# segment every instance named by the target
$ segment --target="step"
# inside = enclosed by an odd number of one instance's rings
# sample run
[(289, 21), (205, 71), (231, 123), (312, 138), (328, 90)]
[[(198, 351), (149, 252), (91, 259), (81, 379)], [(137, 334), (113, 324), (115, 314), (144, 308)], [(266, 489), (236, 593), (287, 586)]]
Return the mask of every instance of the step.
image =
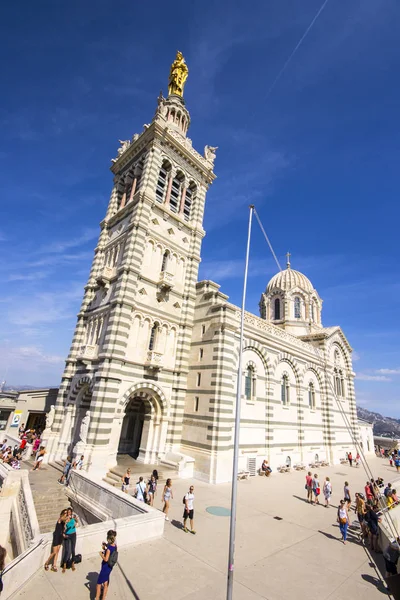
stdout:
[(116, 487), (121, 483), (122, 486), (122, 482), (116, 482), (116, 480), (115, 479), (110, 477), (108, 473), (103, 479), (104, 482), (108, 483), (108, 484), (113, 486)]

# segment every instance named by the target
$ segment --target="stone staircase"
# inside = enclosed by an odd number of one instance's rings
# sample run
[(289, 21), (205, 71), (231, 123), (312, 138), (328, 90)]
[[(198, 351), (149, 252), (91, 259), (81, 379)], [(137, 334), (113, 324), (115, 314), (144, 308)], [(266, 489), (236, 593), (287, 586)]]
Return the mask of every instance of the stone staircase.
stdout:
[(56, 522), (62, 509), (70, 507), (70, 503), (65, 491), (65, 487), (57, 483), (61, 473), (61, 469), (55, 468), (51, 464), (46, 464), (39, 470), (29, 473), (29, 480), (31, 487), (33, 499), (38, 520), (41, 533), (45, 533), (54, 531)]
[(102, 480), (115, 487), (120, 488), (122, 484), (121, 478), (125, 473), (128, 467), (131, 469), (131, 491), (135, 490), (135, 485), (141, 475), (143, 477), (146, 484), (154, 469), (157, 469), (159, 478), (159, 485), (164, 484), (167, 478), (176, 479), (180, 478), (177, 471), (161, 465), (154, 465), (139, 463), (132, 459), (126, 465), (124, 461), (109, 470)]

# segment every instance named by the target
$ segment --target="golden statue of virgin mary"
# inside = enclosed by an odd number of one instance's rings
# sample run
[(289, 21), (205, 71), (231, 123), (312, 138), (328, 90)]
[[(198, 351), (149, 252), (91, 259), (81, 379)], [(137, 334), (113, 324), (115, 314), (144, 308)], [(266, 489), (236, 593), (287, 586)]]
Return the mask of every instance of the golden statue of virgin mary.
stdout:
[(169, 77), (169, 82), (168, 89), (169, 95), (183, 96), (183, 91), (186, 80), (188, 76), (188, 68), (185, 62), (185, 60), (181, 52), (177, 51), (175, 60), (171, 66)]

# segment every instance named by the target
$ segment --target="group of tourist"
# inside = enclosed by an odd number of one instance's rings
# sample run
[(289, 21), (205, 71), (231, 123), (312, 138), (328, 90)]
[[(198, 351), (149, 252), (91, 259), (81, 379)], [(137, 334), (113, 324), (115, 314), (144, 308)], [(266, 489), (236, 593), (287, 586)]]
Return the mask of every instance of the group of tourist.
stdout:
[(76, 530), (79, 525), (77, 516), (70, 507), (62, 510), (56, 524), (54, 531), (50, 556), (45, 563), (44, 567), (47, 572), (50, 567), (53, 572), (58, 572), (57, 563), (58, 556), (62, 546), (63, 549), (61, 564), (63, 574), (68, 567), (75, 572), (75, 563), (77, 562), (75, 554), (76, 538)]
[[(390, 510), (399, 503), (396, 489), (389, 482), (385, 488), (383, 479), (379, 477), (366, 482), (364, 493), (357, 492), (354, 497), (355, 501), (354, 510), (361, 528), (361, 539), (368, 544), (371, 550), (380, 553), (379, 540), (379, 524), (382, 518), (382, 511), (386, 508)], [(337, 510), (337, 519), (343, 544), (346, 544), (348, 529), (351, 524), (350, 513), (352, 509), (352, 495), (350, 489), (349, 482), (345, 480), (343, 490), (343, 498), (339, 503)], [(396, 541), (392, 541), (383, 553), (386, 569), (386, 578), (397, 574), (397, 563), (400, 556), (400, 537)], [(319, 504), (319, 497), (321, 490), (318, 475), (309, 471), (305, 478), (305, 487), (307, 494), (306, 501), (314, 505)], [(322, 487), (322, 492), (325, 499), (325, 506), (328, 508), (332, 494), (332, 485), (329, 477), (326, 477)]]
[(20, 469), (21, 452), (18, 445), (15, 445), (13, 450), (8, 444), (8, 440), (4, 439), (2, 444), (0, 447), (0, 460), (4, 463), (15, 469)]
[(83, 469), (84, 463), (84, 455), (81, 455), (79, 459), (78, 457), (74, 459), (69, 454), (64, 462), (62, 476), (58, 479), (58, 483), (62, 485), (68, 485), (72, 469), (79, 470)]
[[(81, 561), (81, 556), (75, 554), (76, 542), (76, 530), (79, 525), (78, 518), (71, 508), (67, 508), (62, 510), (56, 524), (53, 536), (51, 551), (50, 555), (45, 563), (44, 568), (47, 572), (50, 568), (53, 572), (58, 572), (57, 563), (58, 557), (61, 547), (63, 548), (62, 554), (61, 565), (62, 573), (65, 573), (67, 569), (76, 570), (76, 564)], [(118, 553), (116, 543), (117, 532), (110, 529), (107, 533), (107, 541), (102, 543), (102, 549), (99, 553), (102, 559), (101, 567), (96, 586), (96, 593), (95, 600), (99, 600), (102, 592), (103, 592), (102, 598), (105, 599), (107, 594), (110, 576), (112, 570), (118, 559)]]
[[(155, 468), (152, 473), (146, 484), (142, 475), (137, 481), (133, 495), (138, 500), (153, 506), (158, 486), (158, 473)], [(183, 531), (187, 533), (189, 530), (192, 534), (196, 534), (194, 527), (194, 487), (190, 486), (188, 491), (183, 498), (184, 509), (183, 516)], [(165, 516), (165, 520), (169, 521), (168, 512), (169, 514), (170, 503), (173, 499), (172, 480), (168, 478), (164, 486), (162, 493), (163, 512)], [(121, 479), (121, 490), (127, 493), (129, 492), (131, 473), (131, 469), (128, 467)], [(187, 519), (190, 523), (190, 531), (187, 527)]]

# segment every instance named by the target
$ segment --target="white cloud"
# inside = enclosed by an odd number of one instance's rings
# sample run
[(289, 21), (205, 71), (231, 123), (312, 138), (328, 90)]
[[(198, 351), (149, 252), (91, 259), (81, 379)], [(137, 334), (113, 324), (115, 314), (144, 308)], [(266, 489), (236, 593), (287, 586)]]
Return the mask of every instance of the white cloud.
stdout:
[(361, 373), (360, 374), (356, 374), (356, 379), (364, 381), (381, 381), (389, 382), (392, 380), (388, 377), (383, 375), (372, 375)]
[(46, 278), (47, 277), (49, 273), (44, 271), (40, 271), (36, 272), (32, 272), (24, 274), (25, 273), (17, 273), (9, 275), (8, 280), (9, 282), (24, 281), (34, 281)]
[[(231, 259), (233, 260), (205, 261), (201, 264), (200, 271), (200, 279), (206, 280), (209, 279), (218, 283), (220, 281), (233, 278), (243, 279), (244, 275), (244, 260), (238, 259)], [(273, 262), (272, 258), (267, 257), (264, 259), (253, 259), (249, 264), (249, 277), (252, 277), (262, 275), (267, 276), (273, 268)]]
[(61, 241), (46, 245), (39, 249), (39, 252), (44, 254), (51, 253), (62, 253), (71, 248), (78, 247), (98, 237), (100, 233), (98, 227), (94, 228), (88, 228), (84, 230), (82, 234), (78, 237), (69, 239), (70, 240)]
[(14, 369), (19, 367), (24, 370), (34, 371), (36, 369), (42, 366), (51, 365), (60, 365), (65, 361), (65, 357), (45, 353), (41, 347), (32, 345), (33, 346), (11, 346), (7, 344), (3, 344), (0, 348), (0, 359), (3, 365), (12, 365)]
[(354, 351), (353, 350), (352, 357), (353, 362), (360, 360), (361, 357), (360, 356), (358, 352)]
[(25, 302), (10, 303), (8, 318), (9, 322), (15, 325), (30, 328), (36, 324), (51, 323), (66, 319), (73, 319), (74, 313), (78, 307), (78, 302), (83, 294), (82, 286), (78, 285), (67, 291), (62, 290), (51, 292), (36, 294), (31, 297), (29, 303)]
[(385, 375), (400, 375), (400, 368), (392, 369), (387, 368), (384, 368), (376, 370), (376, 374), (377, 373)]

